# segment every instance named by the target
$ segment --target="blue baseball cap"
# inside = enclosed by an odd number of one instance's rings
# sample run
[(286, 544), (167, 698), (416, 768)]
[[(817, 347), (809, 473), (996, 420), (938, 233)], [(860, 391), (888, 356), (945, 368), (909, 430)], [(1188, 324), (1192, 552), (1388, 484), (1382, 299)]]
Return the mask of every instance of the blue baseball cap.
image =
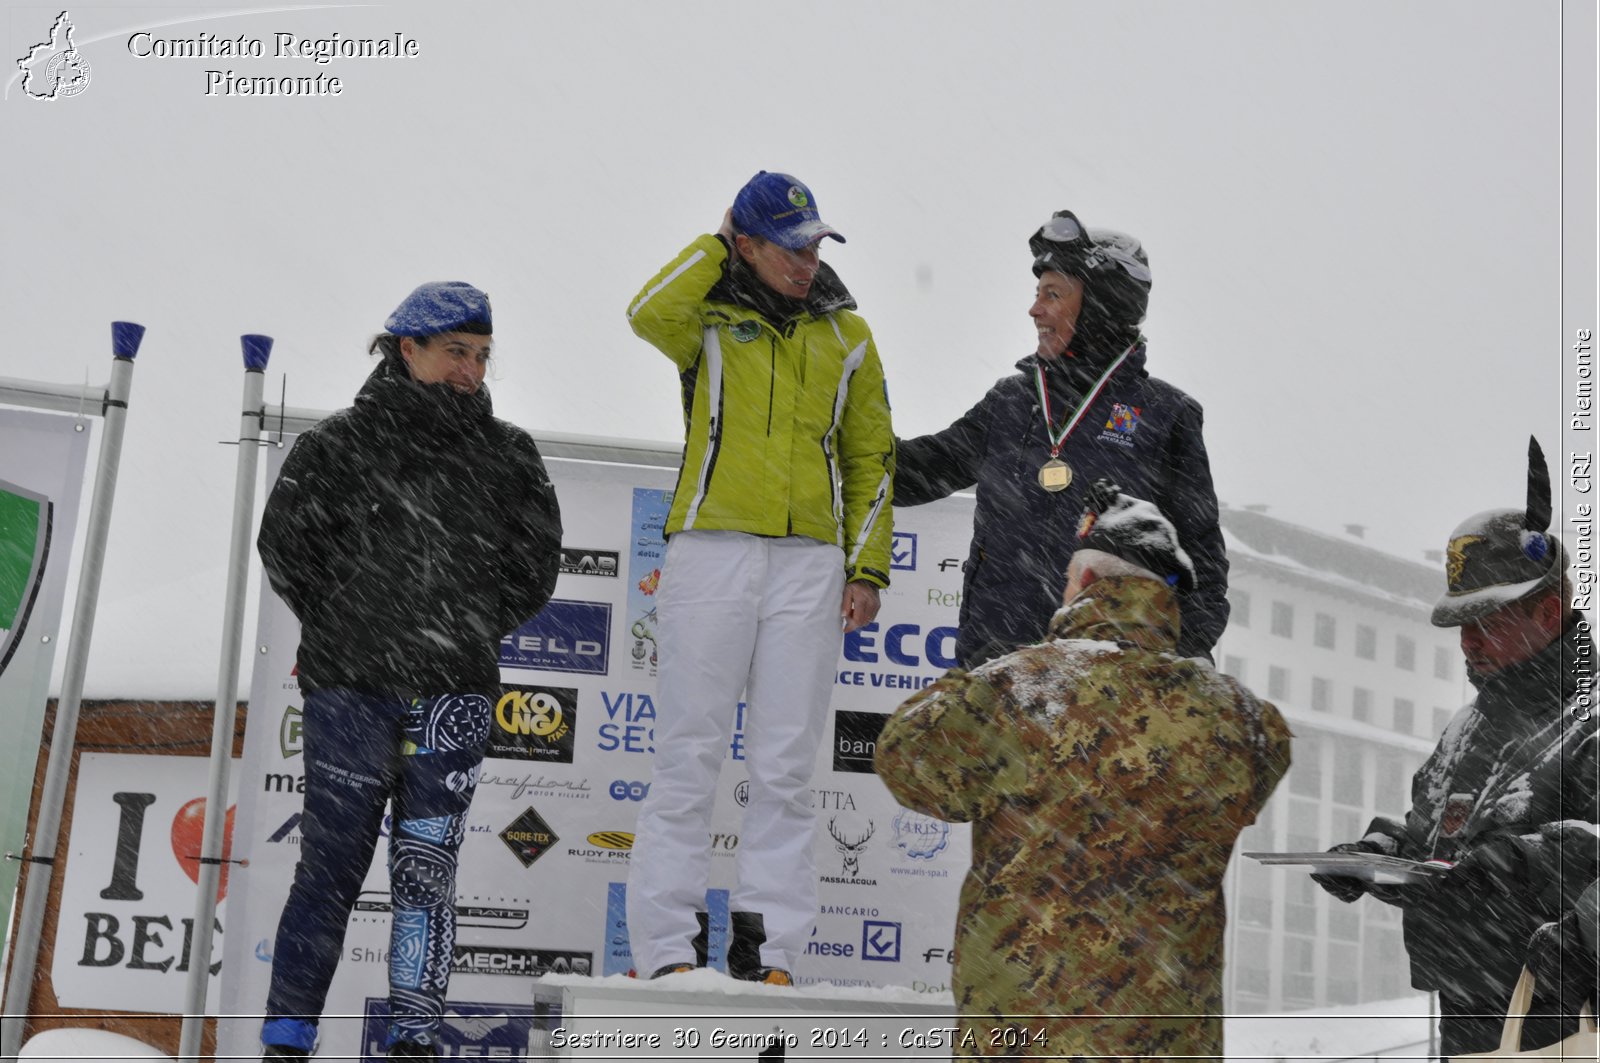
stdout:
[(421, 337), (456, 331), (485, 335), (492, 335), (492, 318), (489, 298), (486, 293), (464, 282), (425, 282), (407, 296), (389, 317), (385, 325), (386, 332), (398, 336)]
[(733, 206), (733, 222), (740, 232), (765, 239), (791, 250), (798, 250), (826, 236), (845, 243), (845, 238), (820, 220), (815, 197), (806, 185), (789, 174), (761, 171), (748, 181), (736, 196)]

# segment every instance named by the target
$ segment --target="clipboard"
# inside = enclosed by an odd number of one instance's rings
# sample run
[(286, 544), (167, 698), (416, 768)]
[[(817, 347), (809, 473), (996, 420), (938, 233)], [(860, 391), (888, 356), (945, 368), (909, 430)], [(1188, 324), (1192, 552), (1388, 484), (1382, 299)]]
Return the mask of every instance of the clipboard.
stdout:
[(1241, 854), (1265, 865), (1303, 866), (1311, 873), (1355, 878), (1379, 885), (1410, 885), (1439, 880), (1448, 875), (1453, 865), (1443, 861), (1417, 861), (1374, 853), (1308, 851), (1304, 852), (1248, 852)]

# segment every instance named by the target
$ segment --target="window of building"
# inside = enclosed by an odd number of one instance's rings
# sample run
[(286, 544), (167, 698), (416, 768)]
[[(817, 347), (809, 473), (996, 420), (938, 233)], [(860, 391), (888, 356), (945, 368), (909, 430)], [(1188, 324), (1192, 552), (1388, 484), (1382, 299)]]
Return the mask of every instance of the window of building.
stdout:
[(1293, 638), (1293, 608), (1291, 604), (1274, 601), (1272, 605), (1271, 630), (1272, 635), (1288, 638)]
[(1335, 737), (1331, 767), (1333, 800), (1340, 804), (1361, 807), (1364, 803), (1364, 758), (1362, 754), (1362, 744), (1353, 739)]
[(1440, 679), (1451, 679), (1453, 674), (1453, 652), (1445, 647), (1434, 647), (1434, 675)]
[(1415, 718), (1415, 709), (1414, 704), (1410, 699), (1396, 698), (1394, 702), (1394, 730), (1399, 733), (1409, 735), (1414, 734)]
[(1414, 640), (1404, 635), (1397, 635), (1395, 646), (1395, 665), (1404, 670), (1411, 671), (1415, 670), (1416, 645)]
[(1311, 706), (1314, 711), (1331, 712), (1332, 684), (1330, 680), (1320, 677), (1313, 677), (1311, 681)]
[(1229, 623), (1245, 628), (1250, 627), (1250, 613), (1251, 597), (1246, 591), (1230, 589), (1227, 595), (1230, 607)]
[(1223, 663), (1223, 672), (1237, 680), (1242, 684), (1246, 684), (1246, 664), (1243, 658), (1231, 655), (1225, 655)]
[(1393, 816), (1403, 815), (1412, 805), (1408, 797), (1412, 772), (1408, 768), (1399, 753), (1385, 749), (1379, 749), (1376, 756), (1374, 805), (1378, 811)]
[(1269, 666), (1268, 687), (1268, 697), (1276, 701), (1286, 700), (1289, 696), (1289, 674), (1288, 670), (1279, 666)]
[(1433, 727), (1431, 736), (1436, 737), (1442, 735), (1454, 714), (1452, 710), (1436, 707), (1432, 711)]
[(1355, 653), (1358, 658), (1374, 660), (1376, 656), (1376, 629), (1367, 625), (1357, 625), (1355, 635)]
[[(1298, 794), (1321, 799), (1321, 742), (1315, 734), (1293, 739), (1291, 767), (1288, 774), (1291, 793)], [(1317, 848), (1313, 839), (1313, 844), (1305, 848)], [(1290, 832), (1296, 828), (1291, 821)], [(1303, 851), (1295, 849), (1291, 847), (1291, 851)]]
[(1284, 940), (1285, 970), (1283, 976), (1283, 993), (1285, 1000), (1310, 1005), (1315, 1003), (1315, 975), (1314, 956), (1315, 948), (1313, 939), (1295, 936), (1286, 936)]
[[(1357, 1004), (1360, 1000), (1360, 958), (1358, 946), (1350, 944), (1330, 944), (1327, 951), (1328, 979), (1326, 988), (1328, 1003), (1338, 1005)], [(1354, 911), (1344, 911), (1337, 914), (1354, 917)]]
[(1252, 862), (1239, 864), (1239, 892), (1238, 919), (1242, 925), (1270, 928), (1272, 924), (1273, 902), (1273, 888), (1271, 869), (1259, 865), (1251, 867)]
[(1332, 649), (1336, 648), (1336, 622), (1333, 616), (1317, 612), (1314, 622), (1314, 644), (1318, 647)]
[(1352, 718), (1358, 721), (1370, 722), (1372, 706), (1372, 691), (1356, 686), (1352, 691)]

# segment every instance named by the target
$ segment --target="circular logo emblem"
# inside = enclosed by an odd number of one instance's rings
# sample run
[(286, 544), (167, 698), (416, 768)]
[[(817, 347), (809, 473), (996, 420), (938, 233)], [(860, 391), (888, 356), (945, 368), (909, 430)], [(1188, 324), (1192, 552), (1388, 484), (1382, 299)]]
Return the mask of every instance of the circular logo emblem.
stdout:
[(529, 722), (532, 733), (537, 736), (546, 737), (560, 729), (564, 719), (560, 704), (553, 696), (545, 692), (537, 692), (529, 700), (531, 715)]
[(45, 82), (51, 95), (58, 97), (70, 97), (80, 94), (88, 88), (92, 74), (91, 67), (78, 50), (74, 49), (55, 53), (48, 62), (46, 69)]
[(805, 191), (798, 186), (791, 186), (788, 191), (787, 198), (792, 205), (798, 208), (804, 208), (808, 206), (809, 201)]
[(742, 343), (747, 343), (757, 338), (760, 333), (760, 325), (752, 319), (736, 323), (729, 331), (735, 340)]
[(747, 807), (749, 796), (749, 784), (748, 780), (742, 780), (734, 787), (734, 798), (737, 804), (741, 807)]

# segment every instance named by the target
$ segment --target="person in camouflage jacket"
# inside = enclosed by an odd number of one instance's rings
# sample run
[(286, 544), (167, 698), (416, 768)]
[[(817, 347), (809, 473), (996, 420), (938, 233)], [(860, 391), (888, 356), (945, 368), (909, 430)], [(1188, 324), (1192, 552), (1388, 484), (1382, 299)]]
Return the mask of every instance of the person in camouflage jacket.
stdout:
[(1223, 878), (1235, 839), (1251, 823), (1288, 767), (1290, 733), (1278, 710), (1205, 663), (1175, 655), (1181, 620), (1174, 585), (1192, 584), (1192, 569), (1170, 525), (1152, 505), (1098, 484), (1068, 575), (1064, 607), (1052, 618), (1047, 639), (969, 671), (953, 670), (901, 706), (886, 723), (876, 747), (876, 771), (901, 804), (945, 820), (972, 823), (972, 866), (962, 886), (952, 980), (960, 1017), (954, 1056), (1221, 1056), (1222, 1050)]

